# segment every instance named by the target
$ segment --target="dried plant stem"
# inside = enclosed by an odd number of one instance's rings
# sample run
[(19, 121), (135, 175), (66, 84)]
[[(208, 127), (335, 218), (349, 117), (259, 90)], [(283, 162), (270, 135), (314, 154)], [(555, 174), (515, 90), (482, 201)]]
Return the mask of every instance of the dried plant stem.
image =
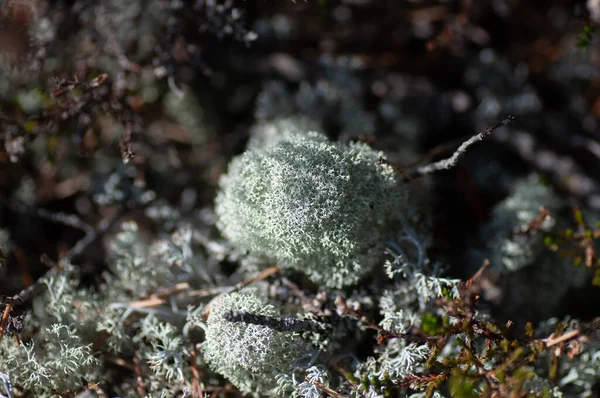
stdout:
[(306, 376), (305, 380), (310, 383), (312, 384), (320, 390), (332, 397), (335, 398), (344, 398), (344, 396), (327, 386), (319, 382), (315, 381), (310, 381)]
[(0, 323), (0, 340), (1, 340), (3, 336), (6, 329), (6, 324), (8, 323), (8, 319), (9, 315), (13, 308), (11, 303), (7, 303), (4, 310)]
[(460, 158), (465, 154), (469, 147), (487, 138), (496, 130), (515, 120), (514, 115), (510, 115), (505, 119), (489, 127), (485, 130), (473, 136), (469, 139), (461, 144), (457, 150), (448, 158), (417, 168), (416, 172), (420, 175), (429, 174), (441, 170), (446, 170), (455, 166)]

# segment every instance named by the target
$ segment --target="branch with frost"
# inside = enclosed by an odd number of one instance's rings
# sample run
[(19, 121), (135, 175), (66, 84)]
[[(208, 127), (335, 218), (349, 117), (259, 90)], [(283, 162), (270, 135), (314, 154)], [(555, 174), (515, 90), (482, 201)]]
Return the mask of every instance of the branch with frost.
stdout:
[(496, 130), (515, 120), (514, 115), (509, 115), (507, 118), (489, 127), (485, 130), (473, 136), (469, 139), (461, 144), (457, 150), (448, 158), (417, 168), (417, 174), (423, 175), (432, 173), (436, 171), (449, 169), (455, 166), (460, 158), (465, 154), (469, 147), (487, 138)]

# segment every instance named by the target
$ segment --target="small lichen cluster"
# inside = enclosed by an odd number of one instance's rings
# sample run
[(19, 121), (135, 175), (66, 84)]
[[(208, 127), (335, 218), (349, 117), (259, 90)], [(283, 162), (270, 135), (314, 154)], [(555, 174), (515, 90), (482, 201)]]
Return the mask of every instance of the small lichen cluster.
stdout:
[(408, 196), (407, 189), (391, 166), (377, 162), (382, 155), (363, 143), (342, 144), (329, 142), (324, 135), (317, 133), (296, 134), (266, 149), (250, 149), (231, 161), (227, 174), (221, 178), (219, 193), (215, 201), (215, 211), (218, 217), (218, 226), (224, 236), (239, 249), (265, 256), (288, 267), (304, 272), (315, 282), (331, 287), (340, 287), (354, 283), (369, 272), (380, 260), (390, 228), (400, 228)]
[[(4, 339), (0, 344), (0, 354), (3, 359), (0, 373), (8, 372), (10, 379), (18, 391), (27, 391), (32, 392), (39, 396), (52, 396), (51, 391), (65, 391), (81, 384), (81, 377), (88, 378), (96, 376), (100, 368), (100, 361), (93, 355), (91, 343), (84, 343), (75, 327), (59, 323), (55, 323), (41, 330), (39, 347), (33, 342), (23, 343), (19, 346), (11, 339)], [(0, 396), (5, 396), (0, 387)]]
[(253, 324), (232, 321), (231, 316), (236, 313), (269, 316), (279, 316), (276, 307), (270, 304), (265, 296), (248, 290), (225, 295), (211, 307), (207, 323), (206, 340), (204, 346), (204, 356), (209, 366), (224, 376), (242, 391), (261, 395), (273, 395), (277, 387), (276, 376), (280, 374), (293, 374), (295, 360), (308, 353), (307, 346), (296, 333), (275, 330), (265, 325)]
[[(393, 285), (382, 292), (379, 299), (380, 333), (388, 333), (392, 335), (407, 334), (415, 328), (426, 334), (435, 334), (442, 326), (443, 310), (434, 304), (436, 299), (447, 297), (456, 300), (459, 296), (458, 286), (460, 281), (455, 279), (440, 278), (440, 266), (431, 262), (425, 252), (427, 240), (412, 231), (399, 236), (391, 243), (388, 251), (392, 258), (385, 261), (384, 267), (389, 278), (393, 280)], [(367, 396), (381, 396), (387, 392), (391, 383), (399, 384), (408, 376), (423, 372), (427, 369), (426, 362), (432, 355), (433, 347), (425, 341), (411, 341), (401, 338), (387, 339), (376, 348), (377, 357), (370, 357), (356, 369), (354, 375), (360, 382), (359, 391)]]
[[(80, 390), (83, 386), (80, 375), (92, 383), (105, 377), (99, 359), (104, 355), (138, 356), (145, 373), (144, 389), (152, 396), (174, 397), (189, 389), (190, 371), (190, 355), (180, 330), (188, 311), (172, 307), (166, 312), (156, 308), (139, 307), (131, 303), (144, 298), (152, 290), (194, 277), (199, 278), (197, 271), (205, 265), (202, 256), (194, 256), (189, 235), (184, 227), (178, 228), (172, 236), (152, 241), (146, 240), (135, 223), (127, 222), (122, 225), (122, 230), (111, 238), (109, 250), (111, 272), (104, 275), (100, 284), (94, 290), (83, 286), (80, 280), (80, 269), (70, 264), (64, 264), (61, 272), (48, 275), (41, 280), (46, 292), (34, 300), (32, 313), (26, 316), (24, 323), (30, 329), (40, 329), (39, 338), (33, 341), (24, 340), (18, 345), (6, 334), (0, 343), (0, 354), (4, 360), (0, 362), (0, 375), (7, 374), (15, 391), (28, 391), (42, 398)], [(135, 380), (126, 378), (116, 391), (122, 396), (136, 396)], [(0, 397), (4, 397), (2, 387), (0, 383)]]
[(542, 232), (547, 232), (555, 225), (555, 218), (549, 217), (541, 222), (539, 228), (529, 228), (530, 223), (540, 217), (540, 208), (543, 207), (553, 215), (561, 203), (557, 196), (550, 187), (542, 183), (539, 175), (532, 175), (526, 178), (517, 181), (507, 198), (495, 206), (490, 223), (484, 228), (484, 234), (487, 238), (490, 255), (489, 255), (492, 266), (505, 271), (512, 272), (531, 264), (539, 253), (544, 249)]

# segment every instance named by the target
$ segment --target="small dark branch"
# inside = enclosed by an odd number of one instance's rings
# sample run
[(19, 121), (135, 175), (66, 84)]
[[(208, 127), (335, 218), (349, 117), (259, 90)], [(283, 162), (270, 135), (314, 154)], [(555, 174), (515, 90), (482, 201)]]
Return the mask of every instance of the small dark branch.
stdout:
[(489, 267), (490, 263), (489, 259), (484, 259), (484, 260), (481, 267), (480, 268), (470, 279), (465, 282), (465, 286), (468, 290), (469, 289), (473, 286), (473, 284), (480, 281), (483, 274), (488, 267)]
[(54, 87), (54, 89), (51, 94), (55, 98), (63, 97), (67, 92), (70, 92), (77, 88), (82, 88), (87, 95), (91, 90), (99, 87), (105, 83), (108, 77), (108, 73), (101, 73), (101, 74), (87, 83), (81, 81), (75, 76), (72, 78), (52, 78), (51, 81)]
[(549, 350), (550, 355), (548, 369), (548, 376), (551, 381), (554, 385), (558, 384), (560, 360), (564, 350), (563, 346), (559, 347), (561, 348)]
[(21, 304), (34, 296), (42, 289), (43, 285), (42, 280), (51, 276), (61, 271), (65, 265), (70, 263), (75, 256), (79, 255), (93, 242), (100, 236), (101, 236), (119, 219), (119, 215), (111, 219), (103, 219), (96, 228), (89, 228), (85, 227), (86, 235), (75, 244), (56, 264), (45, 258), (41, 261), (47, 264), (54, 264), (55, 266), (49, 270), (33, 284), (24, 289), (12, 298), (15, 304)]
[(13, 255), (16, 264), (17, 264), (21, 274), (21, 279), (24, 286), (30, 286), (33, 282), (33, 277), (31, 273), (27, 258), (23, 249), (17, 246), (13, 250)]
[(119, 214), (117, 216), (111, 219), (104, 219), (100, 222), (96, 228), (92, 228), (86, 231), (86, 235), (81, 239), (60, 259), (59, 264), (63, 265), (69, 263), (75, 257), (79, 255), (94, 241), (100, 236), (101, 236), (110, 228), (120, 219)]
[(299, 332), (297, 333), (308, 331), (322, 331), (325, 326), (316, 322), (302, 320), (291, 317), (278, 317), (255, 314), (244, 312), (237, 312), (231, 311), (225, 315), (225, 319), (230, 322), (242, 322), (248, 324), (261, 325), (280, 332)]
[(287, 278), (282, 276), (281, 280), (282, 284), (286, 286), (292, 294), (302, 302), (310, 300), (312, 301), (312, 298), (307, 298), (305, 292), (296, 284), (291, 281)]
[(420, 175), (429, 174), (441, 170), (446, 170), (455, 166), (460, 158), (465, 154), (469, 147), (487, 138), (496, 130), (515, 120), (514, 115), (510, 115), (505, 119), (489, 127), (485, 130), (475, 135), (460, 145), (453, 155), (448, 158), (417, 168), (416, 172)]

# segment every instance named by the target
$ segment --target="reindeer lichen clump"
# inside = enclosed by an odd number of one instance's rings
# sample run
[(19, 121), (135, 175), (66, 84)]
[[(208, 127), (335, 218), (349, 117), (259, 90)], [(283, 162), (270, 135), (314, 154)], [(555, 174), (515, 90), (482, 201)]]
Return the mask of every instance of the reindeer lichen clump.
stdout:
[(380, 262), (390, 229), (400, 227), (406, 209), (408, 193), (407, 189), (391, 166), (379, 162), (381, 154), (363, 143), (344, 144), (330, 142), (322, 133), (294, 134), (265, 149), (251, 148), (230, 162), (227, 174), (222, 177), (215, 207), (219, 219), (217, 224), (223, 235), (240, 250), (267, 257), (287, 267), (304, 272), (315, 282), (331, 287), (341, 287), (355, 283)]

